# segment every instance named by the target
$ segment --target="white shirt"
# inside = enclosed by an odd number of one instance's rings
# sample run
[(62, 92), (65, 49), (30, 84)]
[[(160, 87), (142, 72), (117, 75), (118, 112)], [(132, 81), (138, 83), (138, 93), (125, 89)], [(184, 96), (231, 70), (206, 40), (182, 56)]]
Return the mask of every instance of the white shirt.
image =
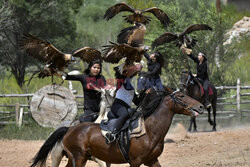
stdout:
[(135, 90), (134, 89), (130, 90), (126, 90), (123, 85), (122, 86), (116, 93), (116, 98), (121, 100), (128, 104), (130, 106), (131, 106), (133, 98), (134, 98), (134, 94)]

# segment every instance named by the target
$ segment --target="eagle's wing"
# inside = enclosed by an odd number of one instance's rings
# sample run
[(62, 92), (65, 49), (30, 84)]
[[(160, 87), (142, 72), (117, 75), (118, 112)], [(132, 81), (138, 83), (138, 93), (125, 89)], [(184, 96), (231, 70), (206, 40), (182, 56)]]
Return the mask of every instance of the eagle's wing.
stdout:
[(118, 44), (111, 42), (110, 41), (110, 45), (105, 45), (103, 51), (103, 60), (110, 63), (117, 63), (123, 58), (131, 56), (133, 53), (137, 51), (137, 49), (133, 47), (128, 45), (129, 44)]
[(209, 26), (205, 24), (195, 24), (191, 25), (184, 30), (180, 35), (182, 36), (183, 35), (188, 34), (194, 31), (205, 30), (211, 30), (212, 32), (212, 28)]
[(75, 51), (73, 54), (74, 57), (78, 57), (82, 59), (81, 60), (86, 62), (89, 63), (94, 60), (98, 59), (100, 60), (102, 59), (101, 54), (101, 52), (93, 48), (88, 47), (85, 47), (81, 48)]
[(135, 47), (137, 47), (142, 44), (144, 43), (144, 35), (146, 31), (146, 27), (143, 25), (137, 22), (135, 26), (128, 27), (122, 30), (118, 36), (117, 37), (117, 41), (120, 45), (121, 44), (125, 43)]
[(161, 35), (153, 41), (152, 46), (151, 45), (152, 49), (153, 49), (158, 46), (163, 44), (164, 43), (168, 43), (172, 41), (177, 39), (178, 37), (177, 35), (169, 32), (168, 32), (166, 33), (165, 33)]
[(31, 35), (32, 34), (24, 34), (24, 35), (20, 41), (19, 42), (20, 47), (25, 50), (28, 55), (39, 60), (43, 62), (50, 63), (56, 59), (64, 59), (64, 54), (47, 41), (43, 40)]
[(153, 14), (156, 18), (160, 20), (161, 24), (165, 25), (166, 26), (170, 23), (170, 19), (164, 11), (156, 7), (151, 7), (153, 8), (149, 8), (142, 11), (145, 12), (149, 12)]
[(118, 3), (115, 5), (111, 7), (105, 12), (104, 19), (108, 20), (112, 18), (117, 14), (121, 12), (126, 11), (130, 12), (135, 13), (135, 10), (124, 2), (120, 3)]

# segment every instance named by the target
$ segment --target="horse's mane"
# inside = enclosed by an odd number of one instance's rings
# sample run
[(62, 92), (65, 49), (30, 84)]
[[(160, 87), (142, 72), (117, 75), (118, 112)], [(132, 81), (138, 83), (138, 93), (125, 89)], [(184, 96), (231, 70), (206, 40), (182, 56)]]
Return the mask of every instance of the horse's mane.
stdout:
[(156, 91), (154, 91), (146, 95), (141, 104), (142, 110), (142, 111), (144, 118), (145, 119), (151, 115), (156, 109), (159, 105), (164, 97), (170, 93), (166, 92), (160, 91), (162, 92)]

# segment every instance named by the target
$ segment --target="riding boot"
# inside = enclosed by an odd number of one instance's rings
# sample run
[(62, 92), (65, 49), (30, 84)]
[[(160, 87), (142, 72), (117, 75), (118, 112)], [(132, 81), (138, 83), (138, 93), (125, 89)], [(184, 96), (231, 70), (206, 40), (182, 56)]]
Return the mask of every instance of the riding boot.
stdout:
[(136, 110), (136, 108), (130, 108), (129, 107), (128, 112), (130, 119), (134, 114)]
[(205, 108), (207, 108), (211, 107), (211, 103), (209, 101), (208, 87), (209, 81), (208, 80), (204, 80), (203, 83), (204, 90), (205, 96)]
[(119, 118), (114, 121), (113, 121), (112, 125), (111, 125), (113, 129), (105, 135), (108, 141), (107, 142), (107, 143), (111, 143), (111, 142), (115, 141), (117, 135), (122, 127), (124, 122), (126, 121), (126, 117), (121, 117)]
[(209, 98), (208, 91), (203, 92), (205, 93), (205, 103), (204, 104), (205, 108), (207, 108), (211, 107), (211, 103), (209, 102)]

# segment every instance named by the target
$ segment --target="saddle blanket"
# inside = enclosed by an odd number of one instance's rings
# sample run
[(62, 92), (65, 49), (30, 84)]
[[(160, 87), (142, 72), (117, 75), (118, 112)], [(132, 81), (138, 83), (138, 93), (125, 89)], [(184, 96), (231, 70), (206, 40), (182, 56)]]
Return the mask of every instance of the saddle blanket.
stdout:
[[(213, 90), (211, 86), (209, 84), (208, 88), (208, 92), (210, 96), (213, 95)], [(203, 84), (199, 84), (201, 92), (201, 96), (205, 95), (204, 94), (204, 89), (202, 85)]]
[[(139, 122), (135, 123), (139, 126), (133, 127), (131, 129), (132, 124), (131, 126), (131, 123), (129, 129), (130, 139), (132, 138), (136, 138), (141, 136), (145, 134), (146, 132), (144, 122), (144, 120), (142, 116), (140, 117), (139, 118), (139, 119), (134, 120)], [(110, 132), (109, 131), (101, 129), (102, 134), (106, 139), (106, 133)]]

